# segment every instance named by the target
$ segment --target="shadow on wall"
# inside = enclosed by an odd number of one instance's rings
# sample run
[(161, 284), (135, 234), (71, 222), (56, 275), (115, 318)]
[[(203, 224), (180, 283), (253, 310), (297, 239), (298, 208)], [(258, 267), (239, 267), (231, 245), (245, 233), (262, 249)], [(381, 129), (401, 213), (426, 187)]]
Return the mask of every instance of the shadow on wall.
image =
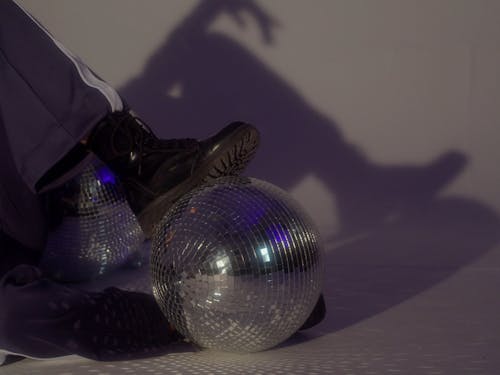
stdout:
[[(277, 23), (256, 2), (248, 0), (202, 0), (174, 31), (148, 61), (142, 73), (118, 90), (132, 107), (163, 137), (205, 137), (219, 129), (222, 125), (235, 120), (243, 120), (257, 125), (262, 135), (262, 145), (247, 174), (260, 178), (289, 189), (309, 175), (314, 175), (335, 195), (342, 229), (340, 236), (346, 238), (362, 233), (369, 233), (366, 237), (329, 254), (328, 265), (359, 264), (362, 258), (368, 263), (421, 265), (439, 261), (447, 265), (452, 264), (451, 273), (483, 254), (498, 240), (499, 219), (493, 212), (476, 202), (460, 199), (436, 199), (437, 193), (459, 175), (466, 163), (466, 156), (458, 152), (447, 152), (430, 164), (423, 166), (378, 166), (373, 163), (357, 148), (346, 142), (334, 121), (313, 109), (294, 89), (247, 50), (232, 39), (209, 30), (215, 19), (224, 12), (240, 23), (240, 14), (245, 11), (254, 18), (262, 34), (264, 43), (272, 43), (272, 32)], [(358, 267), (339, 267), (336, 279), (325, 293), (328, 300), (343, 305), (349, 313), (344, 316), (335, 316), (332, 328), (338, 329), (370, 316), (408, 298), (433, 285), (449, 274), (442, 274), (425, 279), (404, 269), (395, 269), (391, 283), (399, 287), (387, 289), (387, 301), (373, 301), (359, 293), (377, 285), (378, 276)], [(361, 298), (349, 298), (351, 294)]]

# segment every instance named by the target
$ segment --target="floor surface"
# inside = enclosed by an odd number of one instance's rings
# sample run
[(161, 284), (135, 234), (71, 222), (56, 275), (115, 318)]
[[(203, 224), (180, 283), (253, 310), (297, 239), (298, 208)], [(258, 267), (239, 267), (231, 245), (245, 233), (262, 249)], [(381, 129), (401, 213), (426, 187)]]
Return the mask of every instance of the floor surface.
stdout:
[[(479, 204), (456, 198), (440, 200), (417, 214), (370, 228), (348, 241), (328, 240), (326, 246), (326, 265), (325, 294), (328, 310), (327, 318), (319, 325), (310, 330), (296, 335), (277, 348), (260, 353), (241, 355), (196, 350), (187, 344), (176, 347), (173, 353), (158, 358), (124, 362), (100, 363), (73, 356), (45, 361), (25, 360), (0, 368), (0, 374), (106, 375), (117, 374), (344, 374), (477, 374), (494, 375), (500, 373), (500, 269), (499, 222), (496, 214)], [(132, 278), (131, 288), (147, 288), (147, 279)]]

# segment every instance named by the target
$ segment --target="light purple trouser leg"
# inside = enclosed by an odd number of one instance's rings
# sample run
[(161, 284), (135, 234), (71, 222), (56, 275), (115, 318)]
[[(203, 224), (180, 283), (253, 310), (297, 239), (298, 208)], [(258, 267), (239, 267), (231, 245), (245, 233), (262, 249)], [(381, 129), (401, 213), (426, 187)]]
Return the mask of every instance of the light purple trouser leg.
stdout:
[(74, 56), (40, 26), (36, 20), (12, 0), (0, 0), (0, 223), (2, 231), (29, 247), (36, 248), (42, 246), (45, 235), (45, 223), (39, 200), (34, 191), (35, 183), (89, 132), (93, 126), (109, 112), (123, 109), (123, 104), (115, 90), (94, 75), (78, 58)]

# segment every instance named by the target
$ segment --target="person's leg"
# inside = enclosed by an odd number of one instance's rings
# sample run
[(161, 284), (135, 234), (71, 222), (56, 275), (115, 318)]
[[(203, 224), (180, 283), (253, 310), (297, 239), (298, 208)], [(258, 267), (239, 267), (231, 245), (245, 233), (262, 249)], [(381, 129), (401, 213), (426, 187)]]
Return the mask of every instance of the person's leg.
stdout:
[(123, 109), (123, 103), (115, 90), (94, 75), (87, 66), (74, 56), (47, 32), (36, 20), (12, 0), (2, 0), (0, 4), (0, 112), (6, 135), (14, 161), (20, 175), (30, 189), (35, 190), (36, 183), (46, 172), (80, 142), (102, 118), (112, 111), (119, 111)]
[[(258, 142), (258, 133), (252, 126), (242, 123), (234, 123), (206, 141), (186, 140), (160, 140), (130, 114), (115, 91), (91, 73), (89, 69), (46, 32), (29, 14), (11, 0), (1, 0), (0, 8), (0, 228), (17, 247), (12, 249), (0, 248), (0, 253), (5, 256), (5, 274), (0, 284), (0, 355), (7, 352), (42, 358), (74, 353), (94, 359), (116, 359), (144, 357), (163, 353), (169, 350), (169, 343), (176, 338), (152, 296), (110, 288), (96, 294), (63, 286), (43, 277), (38, 269), (28, 264), (36, 263), (38, 254), (29, 249), (39, 250), (43, 248), (47, 232), (48, 222), (41, 192), (56, 187), (71, 178), (89, 152), (93, 152), (112, 168), (128, 189), (127, 197), (138, 215), (147, 208), (148, 217), (161, 215), (173, 201), (206, 179), (240, 172), (252, 156)], [(155, 222), (148, 219), (149, 231)], [(89, 140), (84, 147), (82, 139)]]
[[(0, 3), (0, 114), (9, 147), (18, 173), (29, 188), (34, 191), (44, 191), (60, 184), (71, 177), (76, 169), (75, 164), (85, 157), (87, 151), (93, 152), (116, 173), (125, 186), (127, 198), (146, 235), (150, 237), (154, 225), (163, 215), (175, 200), (208, 179), (241, 172), (253, 156), (259, 141), (259, 134), (253, 126), (243, 123), (233, 123), (214, 136), (200, 143), (194, 139), (180, 140), (160, 140), (143, 124), (129, 112), (115, 90), (94, 75), (87, 66), (44, 30), (33, 17), (11, 0), (5, 0)], [(84, 147), (80, 143), (89, 138)]]
[(35, 265), (39, 262), (40, 256), (40, 252), (26, 247), (13, 239), (4, 233), (0, 232), (0, 279), (8, 272), (17, 266), (22, 264), (31, 265)]
[[(23, 246), (40, 252), (44, 245), (47, 233), (47, 223), (42, 200), (29, 189), (19, 172), (15, 164), (7, 138), (1, 117), (0, 118), (0, 231), (6, 239), (9, 235), (13, 240), (10, 244), (18, 243)], [(0, 252), (4, 252), (14, 253), (17, 246), (0, 246)], [(2, 267), (6, 267), (7, 261), (2, 261)]]
[[(86, 66), (68, 52), (27, 13), (12, 0), (2, 0), (0, 5), (0, 226), (5, 233), (29, 248), (42, 249), (47, 229), (42, 200), (35, 193), (36, 182), (69, 154), (73, 166), (85, 158), (87, 151), (71, 152), (82, 138), (109, 112), (122, 109), (123, 105), (115, 91), (92, 74)], [(66, 179), (72, 178), (72, 174), (66, 174)]]

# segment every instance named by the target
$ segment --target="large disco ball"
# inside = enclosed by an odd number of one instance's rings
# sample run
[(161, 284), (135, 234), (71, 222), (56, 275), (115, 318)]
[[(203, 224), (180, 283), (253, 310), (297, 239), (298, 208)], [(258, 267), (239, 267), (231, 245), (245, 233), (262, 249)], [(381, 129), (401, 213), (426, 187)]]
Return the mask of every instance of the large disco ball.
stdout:
[(113, 174), (102, 162), (96, 160), (83, 170), (83, 172), (55, 191), (51, 192), (51, 207), (60, 217), (60, 222), (54, 229), (50, 231), (40, 264), (41, 268), (55, 279), (63, 281), (81, 281), (90, 279), (115, 269), (137, 259), (144, 240), (144, 236), (139, 224), (126, 199), (123, 187)]
[(288, 193), (272, 184), (252, 178), (226, 177), (214, 181), (189, 193), (179, 200), (156, 227), (152, 242), (151, 265), (154, 296), (165, 315), (181, 334), (202, 347), (235, 352), (253, 352), (267, 349), (280, 343), (296, 332), (308, 317), (319, 297), (322, 283), (322, 252), (317, 231), (309, 218)]

